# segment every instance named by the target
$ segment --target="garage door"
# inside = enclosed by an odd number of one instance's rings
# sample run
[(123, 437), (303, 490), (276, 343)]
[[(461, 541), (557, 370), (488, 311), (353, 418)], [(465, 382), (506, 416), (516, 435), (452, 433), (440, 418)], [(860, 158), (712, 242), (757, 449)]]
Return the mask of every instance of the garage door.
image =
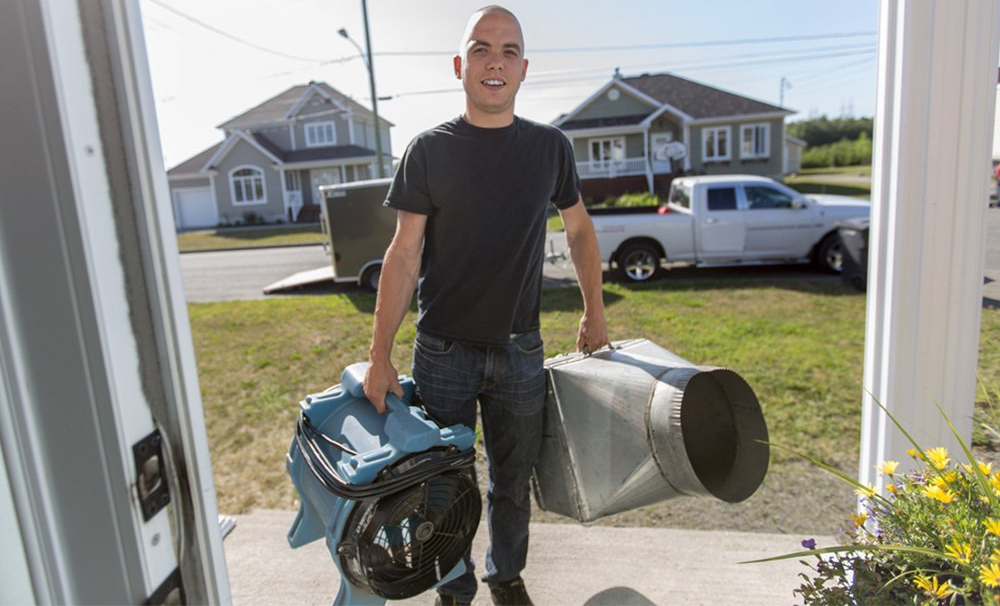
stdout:
[(178, 229), (190, 229), (210, 227), (215, 227), (218, 223), (218, 214), (210, 188), (185, 188), (174, 190), (177, 226)]

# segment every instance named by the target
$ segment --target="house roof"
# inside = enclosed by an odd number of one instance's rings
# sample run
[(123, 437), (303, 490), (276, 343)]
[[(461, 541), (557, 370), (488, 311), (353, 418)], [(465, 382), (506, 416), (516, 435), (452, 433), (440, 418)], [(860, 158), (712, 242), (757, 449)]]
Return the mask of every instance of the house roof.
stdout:
[(376, 151), (361, 146), (350, 145), (310, 148), (292, 151), (286, 151), (282, 150), (266, 137), (258, 133), (248, 133), (240, 131), (224, 141), (212, 146), (167, 171), (168, 177), (202, 174), (203, 169), (212, 169), (206, 165), (232, 137), (245, 136), (285, 164), (342, 160), (348, 158), (367, 158), (376, 156)]
[(649, 114), (638, 115), (572, 120), (566, 122), (560, 125), (561, 129), (565, 130), (598, 128), (616, 126), (636, 125), (641, 123)]
[(173, 176), (195, 174), (200, 173), (207, 163), (226, 141), (222, 141), (197, 154), (168, 170), (167, 173), (168, 177)]
[[(226, 130), (230, 130), (251, 128), (257, 125), (279, 122), (287, 119), (290, 111), (297, 107), (310, 92), (317, 92), (330, 98), (337, 106), (353, 113), (371, 118), (373, 114), (369, 109), (343, 94), (324, 82), (310, 82), (307, 84), (294, 86), (217, 126)], [(385, 122), (391, 126), (390, 122), (380, 115), (380, 121)]]
[(791, 114), (795, 113), (783, 108), (669, 74), (644, 74), (640, 76), (620, 78), (623, 83), (662, 103), (679, 109), (694, 119), (734, 116), (752, 114), (781, 113)]

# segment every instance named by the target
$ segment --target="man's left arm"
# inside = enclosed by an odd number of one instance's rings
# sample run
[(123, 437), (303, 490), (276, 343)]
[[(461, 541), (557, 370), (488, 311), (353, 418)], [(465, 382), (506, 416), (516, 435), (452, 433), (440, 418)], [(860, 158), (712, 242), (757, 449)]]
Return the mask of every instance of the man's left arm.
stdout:
[(571, 258), (574, 266), (584, 303), (584, 312), (580, 322), (576, 346), (579, 351), (593, 352), (609, 342), (608, 333), (604, 313), (601, 254), (592, 222), (581, 199), (571, 207), (560, 210)]

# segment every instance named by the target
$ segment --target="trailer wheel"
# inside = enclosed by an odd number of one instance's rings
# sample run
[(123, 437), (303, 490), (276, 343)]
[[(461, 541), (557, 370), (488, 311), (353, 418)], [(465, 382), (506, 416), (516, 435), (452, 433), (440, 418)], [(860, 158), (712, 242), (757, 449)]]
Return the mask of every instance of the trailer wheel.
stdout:
[(639, 242), (629, 245), (621, 250), (617, 257), (618, 261), (618, 267), (623, 277), (630, 281), (637, 282), (647, 281), (656, 274), (660, 264), (660, 254), (653, 245), (643, 242)]
[(360, 281), (359, 280), (360, 285), (366, 288), (372, 292), (377, 292), (381, 273), (382, 265), (379, 263), (366, 268), (362, 274)]

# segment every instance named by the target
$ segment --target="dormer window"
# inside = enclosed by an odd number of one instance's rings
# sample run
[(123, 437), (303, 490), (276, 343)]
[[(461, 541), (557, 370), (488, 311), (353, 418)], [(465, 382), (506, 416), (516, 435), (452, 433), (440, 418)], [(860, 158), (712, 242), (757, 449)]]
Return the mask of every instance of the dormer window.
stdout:
[(305, 125), (306, 143), (307, 147), (312, 147), (331, 146), (336, 145), (336, 126), (334, 122), (330, 121), (328, 122), (321, 122), (309, 123)]

